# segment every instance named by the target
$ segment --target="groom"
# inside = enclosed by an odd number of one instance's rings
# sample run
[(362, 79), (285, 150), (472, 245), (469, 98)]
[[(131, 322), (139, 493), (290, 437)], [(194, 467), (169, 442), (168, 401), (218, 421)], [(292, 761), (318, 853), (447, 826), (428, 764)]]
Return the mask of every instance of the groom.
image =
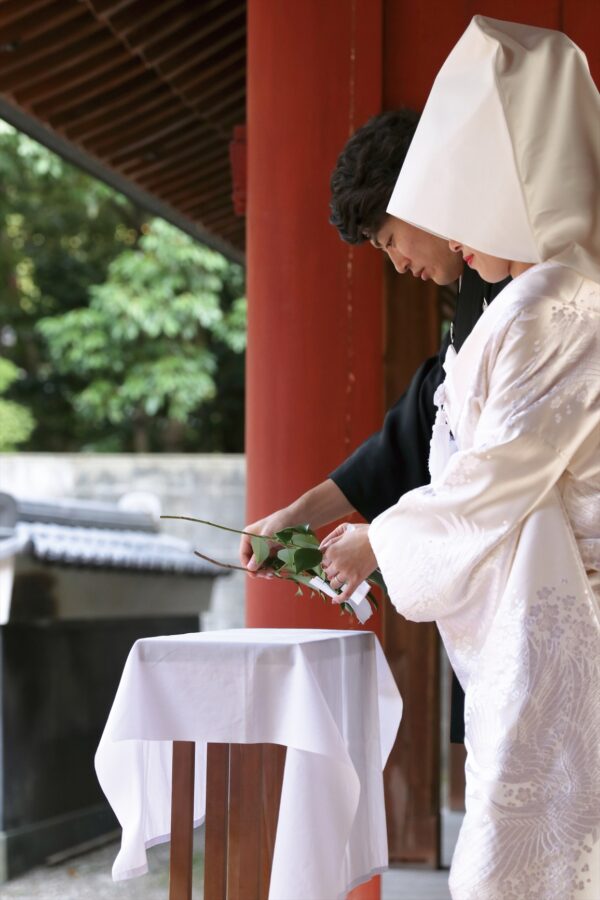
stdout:
[[(448, 242), (387, 214), (386, 208), (418, 122), (418, 115), (410, 110), (398, 110), (373, 117), (350, 138), (339, 157), (331, 179), (331, 221), (344, 241), (355, 245), (369, 240), (375, 248), (388, 254), (397, 271), (445, 285), (460, 279), (456, 313), (449, 335), (443, 342), (437, 355), (425, 361), (414, 375), (407, 390), (386, 415), (382, 429), (364, 442), (324, 480), (282, 509), (246, 526), (247, 531), (260, 534), (271, 534), (289, 525), (305, 522), (316, 528), (357, 512), (369, 522), (396, 502), (402, 494), (429, 482), (428, 462), (429, 446), (435, 413), (433, 394), (444, 378), (443, 362), (450, 340), (458, 351), (485, 307), (508, 282), (488, 285), (472, 270), (463, 267), (463, 259), (449, 250)], [(454, 678), (451, 724), (451, 741), (460, 742), (464, 739), (463, 698), (460, 688)], [(248, 538), (243, 537), (240, 546), (240, 560), (251, 572), (258, 569)]]

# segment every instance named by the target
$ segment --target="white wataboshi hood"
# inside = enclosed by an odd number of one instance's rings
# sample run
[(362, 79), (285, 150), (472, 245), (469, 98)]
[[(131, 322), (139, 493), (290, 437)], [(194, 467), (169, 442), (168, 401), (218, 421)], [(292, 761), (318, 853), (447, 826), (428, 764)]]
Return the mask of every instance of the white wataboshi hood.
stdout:
[(600, 283), (600, 95), (590, 75), (585, 54), (562, 32), (475, 16), (443, 65), (435, 81), (388, 207), (388, 213), (430, 232), (500, 258), (526, 262), (557, 261)]

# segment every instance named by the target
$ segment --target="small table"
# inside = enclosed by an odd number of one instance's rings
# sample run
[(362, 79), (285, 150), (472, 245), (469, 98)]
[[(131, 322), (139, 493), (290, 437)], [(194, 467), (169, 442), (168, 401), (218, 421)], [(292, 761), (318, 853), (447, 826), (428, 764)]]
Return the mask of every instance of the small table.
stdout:
[[(147, 872), (146, 848), (172, 837), (171, 900), (185, 900), (191, 889), (191, 822), (198, 826), (206, 816), (206, 896), (246, 900), (268, 896), (272, 900), (335, 900), (388, 866), (382, 771), (396, 735), (402, 711), (401, 699), (377, 638), (372, 632), (281, 629), (242, 629), (139, 640), (131, 650), (95, 759), (99, 781), (123, 828), (122, 845), (112, 870), (115, 881)], [(171, 826), (171, 795), (173, 799), (173, 832)]]

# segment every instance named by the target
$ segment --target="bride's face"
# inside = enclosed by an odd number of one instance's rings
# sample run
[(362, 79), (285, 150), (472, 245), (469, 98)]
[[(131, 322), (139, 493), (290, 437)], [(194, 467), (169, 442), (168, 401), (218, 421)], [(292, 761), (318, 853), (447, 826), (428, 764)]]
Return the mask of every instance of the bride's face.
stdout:
[(466, 264), (477, 271), (484, 280), (490, 283), (496, 283), (502, 281), (511, 274), (511, 261), (492, 256), (481, 252), (455, 241), (450, 240), (448, 245), (453, 252), (461, 254)]

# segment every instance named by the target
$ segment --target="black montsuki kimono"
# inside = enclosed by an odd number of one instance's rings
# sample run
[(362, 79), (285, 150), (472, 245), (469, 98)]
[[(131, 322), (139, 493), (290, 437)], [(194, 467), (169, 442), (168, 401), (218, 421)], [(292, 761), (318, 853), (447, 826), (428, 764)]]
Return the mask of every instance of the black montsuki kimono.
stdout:
[[(484, 309), (484, 301), (491, 302), (508, 282), (508, 280), (492, 285), (485, 282), (471, 269), (465, 268), (460, 287), (452, 332), (442, 343), (439, 353), (429, 359), (417, 370), (407, 390), (387, 413), (381, 430), (366, 440), (329, 476), (337, 485), (355, 509), (369, 522), (396, 502), (403, 493), (428, 483), (430, 479), (428, 468), (429, 446), (435, 414), (433, 396), (438, 386), (444, 379), (443, 362), (451, 336), (457, 352), (473, 327)], [(455, 677), (452, 689), (451, 740), (458, 743), (464, 741), (464, 695)]]

